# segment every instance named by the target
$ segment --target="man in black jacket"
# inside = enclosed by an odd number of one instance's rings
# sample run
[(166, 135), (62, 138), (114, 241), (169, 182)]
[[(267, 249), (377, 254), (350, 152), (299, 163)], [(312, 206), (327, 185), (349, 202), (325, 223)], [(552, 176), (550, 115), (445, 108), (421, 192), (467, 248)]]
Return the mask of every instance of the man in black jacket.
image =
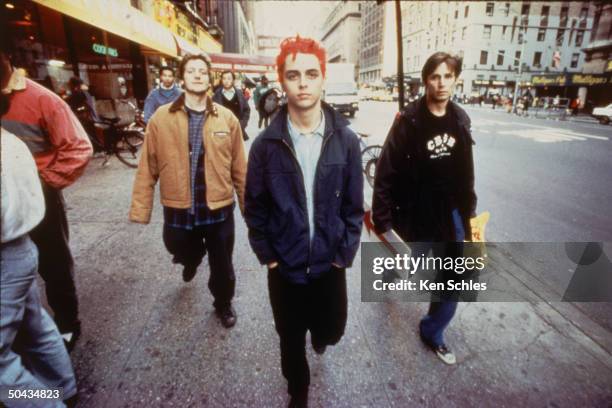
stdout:
[[(450, 100), (454, 86), (461, 71), (461, 60), (446, 53), (439, 52), (432, 55), (426, 62), (422, 71), (422, 78), (426, 88), (426, 95), (408, 106), (397, 115), (387, 138), (377, 166), (373, 200), (373, 222), (378, 233), (383, 233), (393, 228), (407, 242), (422, 242), (413, 246), (413, 256), (429, 252), (432, 246), (423, 242), (442, 242), (447, 244), (433, 247), (435, 256), (460, 256), (460, 245), (448, 243), (471, 240), (470, 218), (475, 216), (476, 204), (472, 150), (473, 141), (470, 132), (470, 119), (462, 109)], [(444, 343), (443, 332), (453, 317), (457, 307), (456, 294), (446, 293), (439, 299), (431, 301), (429, 312), (421, 321), (420, 332), (422, 340), (447, 364), (455, 364), (456, 358)], [(452, 275), (440, 270), (437, 279), (445, 281)]]
[(348, 128), (348, 121), (321, 101), (325, 70), (325, 51), (316, 41), (297, 37), (284, 40), (277, 61), (279, 77), (288, 100), (267, 128), (255, 140), (249, 154), (245, 200), (245, 217), (249, 230), (250, 244), (261, 263), (267, 265), (269, 292), (276, 329), (280, 338), (282, 372), (287, 380), (292, 407), (306, 407), (310, 378), (305, 346), (306, 331), (310, 331), (312, 344), (316, 353), (323, 354), (327, 346), (336, 344), (343, 335), (347, 318), (347, 294), (345, 270), (351, 266), (359, 245), (363, 215), (363, 179), (358, 137)]
[(242, 129), (243, 139), (246, 142), (249, 138), (246, 131), (250, 115), (250, 108), (241, 90), (234, 86), (235, 76), (232, 71), (224, 71), (221, 76), (222, 84), (215, 92), (213, 97), (213, 101), (231, 110), (239, 121)]

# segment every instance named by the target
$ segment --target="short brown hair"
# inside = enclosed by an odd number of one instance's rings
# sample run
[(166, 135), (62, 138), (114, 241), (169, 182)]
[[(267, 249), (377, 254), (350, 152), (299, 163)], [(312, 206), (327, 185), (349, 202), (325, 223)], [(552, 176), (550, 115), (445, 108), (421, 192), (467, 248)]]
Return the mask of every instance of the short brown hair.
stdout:
[(184, 56), (179, 65), (178, 75), (179, 73), (179, 79), (183, 79), (186, 65), (189, 61), (198, 59), (202, 61), (206, 64), (209, 74), (211, 74), (211, 60), (209, 56), (203, 53), (199, 54), (188, 54)]
[(445, 52), (436, 52), (428, 58), (423, 67), (422, 72), (422, 79), (424, 83), (427, 81), (427, 77), (433, 73), (441, 63), (446, 63), (450, 69), (454, 71), (455, 77), (459, 77), (462, 67), (462, 59), (458, 57)]

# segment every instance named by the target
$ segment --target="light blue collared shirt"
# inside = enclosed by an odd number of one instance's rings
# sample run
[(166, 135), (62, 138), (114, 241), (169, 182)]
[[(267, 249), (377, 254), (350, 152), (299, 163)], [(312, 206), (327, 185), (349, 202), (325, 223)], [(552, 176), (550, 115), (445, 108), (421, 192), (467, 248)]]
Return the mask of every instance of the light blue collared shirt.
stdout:
[(291, 122), (288, 114), (288, 131), (293, 143), (295, 153), (303, 175), (310, 231), (310, 238), (313, 239), (315, 226), (314, 221), (314, 188), (315, 174), (321, 151), (325, 128), (325, 117), (321, 110), (321, 121), (319, 125), (313, 132), (305, 134), (297, 130)]

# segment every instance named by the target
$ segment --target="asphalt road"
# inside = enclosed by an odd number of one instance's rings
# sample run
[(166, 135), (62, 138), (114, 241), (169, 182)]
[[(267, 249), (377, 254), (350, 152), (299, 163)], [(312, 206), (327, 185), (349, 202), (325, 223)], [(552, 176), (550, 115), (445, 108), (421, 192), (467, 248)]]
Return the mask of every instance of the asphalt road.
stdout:
[[(242, 216), (236, 211), (236, 240), (234, 258), (237, 281), (235, 302), (239, 322), (232, 330), (225, 330), (214, 316), (207, 287), (208, 267), (206, 259), (192, 283), (182, 283), (180, 267), (173, 264), (162, 243), (162, 213), (157, 197), (151, 224), (144, 226), (127, 222), (134, 171), (113, 159), (108, 167), (101, 167), (102, 160), (95, 157), (80, 180), (65, 191), (84, 335), (71, 355), (79, 382), (80, 407), (281, 407), (287, 405), (286, 384), (280, 372), (280, 356), (269, 303), (265, 273), (250, 249)], [(421, 345), (415, 329), (428, 304), (390, 301), (375, 303), (361, 302), (360, 253), (347, 274), (350, 313), (343, 341), (319, 357), (308, 348), (312, 379), (310, 402), (312, 407), (392, 407), (539, 406), (562, 407), (589, 406), (608, 407), (612, 402), (612, 330), (590, 310), (566, 302), (462, 303), (445, 336), (457, 356), (458, 364), (448, 368)], [(517, 122), (502, 114), (470, 110), (475, 126), (477, 186), (481, 208), (493, 212), (488, 239), (516, 241), (610, 240), (609, 197), (609, 128), (572, 125), (569, 140), (544, 143), (507, 132), (544, 126), (560, 133), (566, 124), (528, 119)], [(354, 122), (354, 128), (374, 134), (371, 143), (383, 142), (397, 105), (382, 103), (364, 103)], [(501, 266), (518, 265), (519, 273), (531, 272), (517, 260)], [(257, 132), (254, 114), (248, 130), (253, 137)], [(363, 241), (372, 240), (364, 231)]]

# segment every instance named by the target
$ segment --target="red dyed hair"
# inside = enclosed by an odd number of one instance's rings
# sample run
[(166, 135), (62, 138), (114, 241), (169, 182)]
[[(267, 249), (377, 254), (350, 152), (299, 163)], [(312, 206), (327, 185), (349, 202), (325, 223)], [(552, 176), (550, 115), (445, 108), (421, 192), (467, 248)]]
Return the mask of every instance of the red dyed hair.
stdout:
[(294, 60), (297, 53), (312, 54), (316, 56), (319, 61), (322, 74), (325, 78), (326, 66), (326, 52), (322, 45), (316, 40), (309, 38), (302, 38), (298, 35), (295, 37), (290, 37), (283, 40), (280, 46), (280, 52), (276, 59), (277, 70), (279, 81), (283, 83), (283, 73), (287, 56), (291, 54)]

